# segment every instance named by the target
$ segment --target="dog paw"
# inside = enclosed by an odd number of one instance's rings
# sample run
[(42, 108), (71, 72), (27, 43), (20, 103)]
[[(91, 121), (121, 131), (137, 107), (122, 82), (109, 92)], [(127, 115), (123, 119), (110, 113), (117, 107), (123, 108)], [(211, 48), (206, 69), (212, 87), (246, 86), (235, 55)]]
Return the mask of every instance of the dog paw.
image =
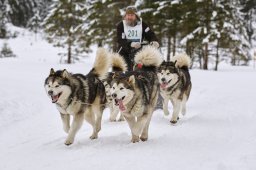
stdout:
[(98, 135), (96, 134), (94, 134), (90, 136), (90, 139), (93, 140), (98, 138)]
[(172, 124), (176, 124), (177, 122), (177, 120), (171, 120), (170, 123)]
[(112, 122), (116, 122), (116, 119), (114, 118), (110, 118), (109, 121)]
[(69, 146), (70, 145), (75, 141), (71, 139), (67, 139), (65, 142), (65, 145)]
[(139, 142), (139, 137), (137, 136), (133, 136), (131, 142), (134, 143)]
[(145, 142), (146, 141), (149, 139), (146, 137), (140, 137), (141, 141)]
[(119, 122), (124, 121), (126, 120), (122, 117), (121, 116), (118, 120)]

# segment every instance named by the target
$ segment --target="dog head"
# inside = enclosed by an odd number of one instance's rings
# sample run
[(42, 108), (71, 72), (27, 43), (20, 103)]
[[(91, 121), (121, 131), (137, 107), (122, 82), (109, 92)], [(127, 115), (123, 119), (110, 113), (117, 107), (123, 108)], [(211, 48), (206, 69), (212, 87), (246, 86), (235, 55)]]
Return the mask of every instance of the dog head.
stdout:
[(174, 62), (170, 61), (166, 62), (164, 61), (160, 66), (158, 69), (158, 77), (161, 89), (167, 89), (167, 88), (172, 86), (173, 85), (178, 81), (179, 77), (179, 69), (175, 66), (176, 62), (176, 61)]
[(135, 93), (134, 89), (135, 85), (135, 78), (132, 74), (131, 76), (115, 77), (116, 78), (112, 81), (111, 88), (111, 93), (113, 100), (114, 98), (115, 105), (119, 106), (119, 110), (121, 111), (125, 111), (126, 109), (126, 107), (125, 107), (132, 99)]
[(69, 97), (71, 93), (71, 89), (69, 81), (70, 73), (68, 73), (65, 69), (61, 71), (61, 70), (55, 72), (52, 68), (50, 71), (50, 75), (46, 78), (44, 86), (47, 94), (51, 99), (52, 101), (52, 103), (56, 103), (60, 104), (64, 102)]

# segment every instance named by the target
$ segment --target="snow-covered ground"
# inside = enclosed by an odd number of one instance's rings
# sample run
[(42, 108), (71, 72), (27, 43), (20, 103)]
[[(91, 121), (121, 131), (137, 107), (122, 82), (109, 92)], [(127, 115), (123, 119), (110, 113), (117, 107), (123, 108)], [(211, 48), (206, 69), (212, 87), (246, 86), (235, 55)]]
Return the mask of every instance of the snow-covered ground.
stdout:
[[(57, 110), (45, 93), (44, 86), (44, 81), (50, 72), (50, 68), (59, 69), (65, 68), (74, 73), (87, 73), (90, 69), (94, 60), (95, 54), (91, 54), (85, 62), (70, 65), (59, 64), (58, 49), (52, 47), (39, 37), (36, 43), (34, 37), (25, 34), (16, 39), (8, 40), (9, 45), (18, 57), (1, 59), (0, 60), (0, 170), (80, 170), (101, 170), (105, 169), (114, 170), (157, 170), (168, 170), (172, 169), (187, 170), (256, 170), (256, 148), (256, 71), (252, 67), (231, 67), (221, 64), (218, 72), (212, 71), (190, 70), (193, 85), (191, 95), (187, 107), (187, 115), (181, 118), (177, 126), (172, 126), (169, 122), (171, 116), (165, 117), (161, 110), (154, 112), (149, 132), (149, 138), (148, 142), (130, 143), (131, 134), (126, 122), (119, 122), (113, 123), (108, 121), (109, 110), (105, 110), (102, 122), (102, 129), (97, 140), (89, 140), (92, 129), (86, 121), (77, 134), (74, 144), (70, 146), (65, 146), (64, 142), (66, 135), (62, 129), (61, 120)], [(0, 48), (4, 42), (0, 40)], [(169, 106), (170, 112), (173, 107)]]

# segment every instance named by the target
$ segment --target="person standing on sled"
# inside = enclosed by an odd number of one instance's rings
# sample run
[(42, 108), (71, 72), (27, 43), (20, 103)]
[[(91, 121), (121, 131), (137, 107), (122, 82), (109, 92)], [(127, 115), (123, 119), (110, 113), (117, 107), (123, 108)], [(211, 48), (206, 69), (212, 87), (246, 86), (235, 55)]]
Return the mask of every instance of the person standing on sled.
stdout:
[(133, 62), (135, 53), (139, 51), (143, 45), (144, 41), (146, 41), (157, 48), (159, 47), (159, 44), (154, 32), (150, 28), (142, 19), (138, 16), (136, 7), (132, 6), (128, 6), (125, 11), (125, 14), (123, 20), (117, 24), (117, 35), (118, 51), (120, 55), (124, 57), (126, 63), (128, 68), (128, 72), (133, 70)]

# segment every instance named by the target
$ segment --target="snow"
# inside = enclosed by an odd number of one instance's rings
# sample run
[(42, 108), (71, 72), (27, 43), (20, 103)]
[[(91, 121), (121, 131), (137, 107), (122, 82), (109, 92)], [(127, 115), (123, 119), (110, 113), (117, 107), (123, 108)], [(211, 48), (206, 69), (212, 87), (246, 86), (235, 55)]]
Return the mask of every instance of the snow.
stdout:
[[(170, 116), (165, 116), (161, 110), (155, 110), (149, 130), (149, 138), (148, 142), (130, 143), (131, 134), (126, 122), (119, 122), (113, 123), (108, 121), (109, 113), (108, 108), (104, 112), (101, 131), (98, 139), (93, 141), (89, 139), (92, 129), (86, 121), (77, 134), (74, 144), (70, 146), (65, 146), (64, 142), (66, 135), (63, 131), (60, 117), (57, 110), (44, 91), (44, 81), (50, 72), (50, 68), (67, 70), (74, 73), (86, 73), (90, 70), (96, 53), (91, 54), (86, 61), (70, 65), (64, 64), (59, 64), (60, 57), (56, 55), (61, 49), (54, 48), (42, 39), (35, 41), (33, 36), (24, 31), (18, 38), (7, 41), (13, 51), (18, 57), (0, 59), (0, 97), (0, 151), (0, 170), (55, 170), (59, 169), (66, 170), (74, 169), (79, 170), (89, 169), (94, 170), (108, 169), (113, 170), (129, 170), (133, 169), (142, 170), (153, 170), (157, 169), (162, 170), (178, 169), (187, 170), (252, 170), (256, 169), (255, 161), (256, 157), (256, 107), (255, 103), (256, 71), (253, 67), (233, 67), (221, 62), (218, 72), (212, 71), (190, 70), (193, 85), (191, 95), (187, 105), (187, 115), (181, 118), (176, 127), (169, 124)], [(0, 49), (4, 41), (0, 39)], [(172, 111), (171, 104), (168, 109)]]

